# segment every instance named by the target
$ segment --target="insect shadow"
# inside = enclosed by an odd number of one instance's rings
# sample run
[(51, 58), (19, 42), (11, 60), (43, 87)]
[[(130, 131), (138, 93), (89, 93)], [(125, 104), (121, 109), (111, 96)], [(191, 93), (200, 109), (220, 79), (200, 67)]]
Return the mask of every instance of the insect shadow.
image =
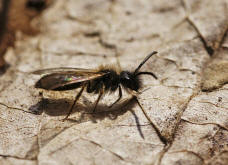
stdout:
[[(113, 120), (116, 119), (119, 115), (123, 115), (127, 110), (128, 109), (133, 107), (133, 102), (134, 98), (133, 97), (124, 100), (119, 103), (111, 108), (109, 107), (105, 104), (99, 104), (97, 107), (97, 111), (92, 113), (91, 109), (93, 109), (93, 106), (86, 97), (83, 97), (83, 103), (78, 103), (76, 107), (73, 108), (72, 114), (75, 113), (79, 113), (83, 115), (87, 115), (91, 116), (94, 120), (98, 119), (102, 120), (106, 117), (113, 116), (109, 118)], [(50, 116), (63, 116), (67, 114), (68, 114), (68, 110), (72, 103), (71, 102), (73, 101), (64, 98), (62, 99), (51, 99), (43, 98), (36, 104), (31, 106), (29, 109), (33, 114), (39, 115), (43, 113), (43, 112)], [(69, 118), (65, 120), (72, 121), (77, 121)]]
[[(115, 119), (129, 111), (131, 112), (134, 117), (136, 124), (136, 126), (141, 137), (144, 139), (144, 136), (142, 131), (140, 125), (139, 119), (135, 113), (132, 109), (136, 104), (135, 98), (133, 95), (133, 97), (126, 99), (122, 101), (114, 107), (110, 108), (105, 104), (99, 104), (97, 107), (97, 112), (93, 112), (89, 111), (94, 107), (89, 103), (89, 100), (85, 97), (83, 97), (83, 104), (78, 103), (76, 107), (73, 109), (72, 114), (77, 113), (81, 114), (76, 119), (72, 118), (65, 119), (68, 121), (74, 123), (80, 123), (85, 122), (89, 120), (95, 123), (99, 120), (105, 120), (103, 119), (108, 118), (111, 120), (115, 120)], [(31, 106), (29, 109), (33, 114), (40, 115), (44, 113), (50, 116), (63, 116), (67, 114), (68, 114), (68, 109), (71, 105), (72, 100), (64, 99), (53, 99), (41, 98), (43, 99), (36, 104)], [(109, 110), (104, 110), (107, 109)]]

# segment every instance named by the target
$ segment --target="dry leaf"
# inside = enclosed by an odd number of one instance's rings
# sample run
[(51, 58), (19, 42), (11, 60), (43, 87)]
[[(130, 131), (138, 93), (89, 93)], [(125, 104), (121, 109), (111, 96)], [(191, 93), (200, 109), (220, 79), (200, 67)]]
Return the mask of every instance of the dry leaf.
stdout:
[[(130, 0), (121, 1), (93, 0), (78, 1), (72, 0), (63, 1), (55, 0), (49, 8), (43, 11), (42, 15), (31, 22), (33, 26), (39, 27), (40, 34), (32, 37), (18, 32), (14, 48), (9, 48), (5, 55), (5, 60), (11, 65), (6, 72), (0, 78), (0, 164), (50, 165), (121, 164), (163, 165), (186, 164), (196, 165), (201, 164), (228, 164), (228, 87), (227, 83), (228, 43), (228, 38), (226, 34), (228, 27), (228, 19), (227, 0), (210, 1), (212, 0), (177, 1), (159, 0), (155, 1), (143, 0), (144, 1)], [(137, 96), (140, 106), (125, 91), (123, 101), (111, 109), (107, 107), (118, 97), (118, 93), (108, 94), (102, 99), (95, 114), (90, 113), (97, 96), (84, 93), (67, 121), (62, 121), (69, 109), (78, 90), (63, 92), (46, 91), (34, 88), (34, 84), (41, 77), (28, 73), (38, 69), (54, 67), (60, 67), (95, 68), (102, 64), (111, 64), (125, 70), (134, 70), (146, 55), (155, 50), (160, 52), (154, 56), (143, 66), (142, 70), (153, 72), (157, 75), (158, 81), (146, 75), (141, 77), (144, 85), (141, 93)], [(141, 106), (147, 114), (150, 120), (143, 114)]]

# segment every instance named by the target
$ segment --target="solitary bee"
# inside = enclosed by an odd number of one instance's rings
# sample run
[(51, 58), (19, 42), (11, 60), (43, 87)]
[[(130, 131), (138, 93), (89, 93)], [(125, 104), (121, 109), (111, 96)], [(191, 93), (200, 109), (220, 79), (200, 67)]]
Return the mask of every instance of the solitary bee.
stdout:
[(77, 68), (53, 68), (41, 70), (34, 71), (33, 74), (45, 74), (35, 85), (36, 88), (40, 88), (48, 90), (53, 90), (57, 91), (68, 90), (79, 88), (81, 88), (79, 92), (76, 96), (74, 101), (67, 115), (63, 120), (67, 119), (72, 112), (73, 108), (85, 89), (89, 93), (93, 93), (98, 94), (98, 97), (93, 108), (93, 112), (95, 112), (97, 106), (103, 94), (108, 91), (113, 92), (119, 90), (119, 98), (108, 107), (111, 107), (119, 101), (122, 97), (122, 88), (126, 89), (128, 92), (132, 91), (137, 92), (142, 86), (141, 80), (139, 78), (140, 75), (145, 74), (150, 75), (157, 79), (157, 77), (154, 73), (150, 72), (139, 72), (140, 69), (147, 60), (152, 56), (158, 52), (154, 51), (148, 55), (140, 64), (135, 70), (134, 72), (124, 71), (118, 72), (115, 70), (108, 67), (101, 67), (96, 70)]

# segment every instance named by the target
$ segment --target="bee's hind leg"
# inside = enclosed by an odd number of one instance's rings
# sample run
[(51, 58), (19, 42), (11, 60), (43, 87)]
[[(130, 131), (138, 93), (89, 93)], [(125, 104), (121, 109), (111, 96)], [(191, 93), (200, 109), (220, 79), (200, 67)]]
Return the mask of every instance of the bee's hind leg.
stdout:
[(120, 85), (119, 88), (119, 98), (113, 103), (108, 107), (110, 108), (118, 102), (119, 102), (122, 97), (122, 90)]
[(93, 109), (93, 112), (91, 113), (95, 113), (96, 108), (99, 102), (99, 101), (101, 98), (104, 92), (103, 88), (101, 91), (100, 89), (99, 95), (95, 103), (95, 105)]
[(82, 94), (85, 87), (85, 85), (83, 85), (81, 89), (78, 94), (77, 94), (73, 103), (67, 115), (63, 120), (63, 121), (67, 119), (69, 117), (73, 110), (73, 108), (75, 105), (77, 101), (80, 97)]

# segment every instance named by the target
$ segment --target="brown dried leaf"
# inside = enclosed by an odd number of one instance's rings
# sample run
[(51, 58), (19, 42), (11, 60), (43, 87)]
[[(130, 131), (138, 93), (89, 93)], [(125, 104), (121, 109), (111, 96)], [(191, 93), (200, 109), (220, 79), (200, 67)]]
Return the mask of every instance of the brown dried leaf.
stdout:
[[(11, 65), (6, 72), (0, 78), (0, 164), (38, 164), (42, 165), (95, 164), (152, 164), (159, 165), (190, 164), (194, 165), (203, 164), (227, 164), (228, 142), (228, 87), (227, 83), (228, 37), (224, 35), (227, 30), (227, 0), (212, 1), (208, 0), (182, 1), (176, 0), (172, 1), (127, 0), (123, 1), (91, 0), (79, 1), (71, 0), (65, 1), (57, 0), (38, 17), (30, 23), (40, 28), (40, 34), (32, 37), (18, 32), (14, 48), (9, 48), (5, 55), (5, 60)], [(123, 101), (111, 109), (107, 107), (118, 97), (118, 93), (108, 94), (101, 101), (95, 114), (90, 113), (97, 96), (85, 93), (80, 99), (69, 119), (63, 122), (62, 120), (66, 115), (78, 90), (62, 92), (35, 89), (34, 84), (41, 77), (28, 73), (41, 68), (60, 67), (95, 68), (100, 65), (108, 64), (128, 70), (134, 70), (147, 54), (155, 50), (160, 52), (154, 56), (143, 66), (142, 71), (151, 71), (157, 75), (158, 81), (146, 75), (142, 76), (143, 88), (137, 97), (141, 106), (124, 91)], [(146, 117), (142, 111), (141, 107), (146, 112)]]

